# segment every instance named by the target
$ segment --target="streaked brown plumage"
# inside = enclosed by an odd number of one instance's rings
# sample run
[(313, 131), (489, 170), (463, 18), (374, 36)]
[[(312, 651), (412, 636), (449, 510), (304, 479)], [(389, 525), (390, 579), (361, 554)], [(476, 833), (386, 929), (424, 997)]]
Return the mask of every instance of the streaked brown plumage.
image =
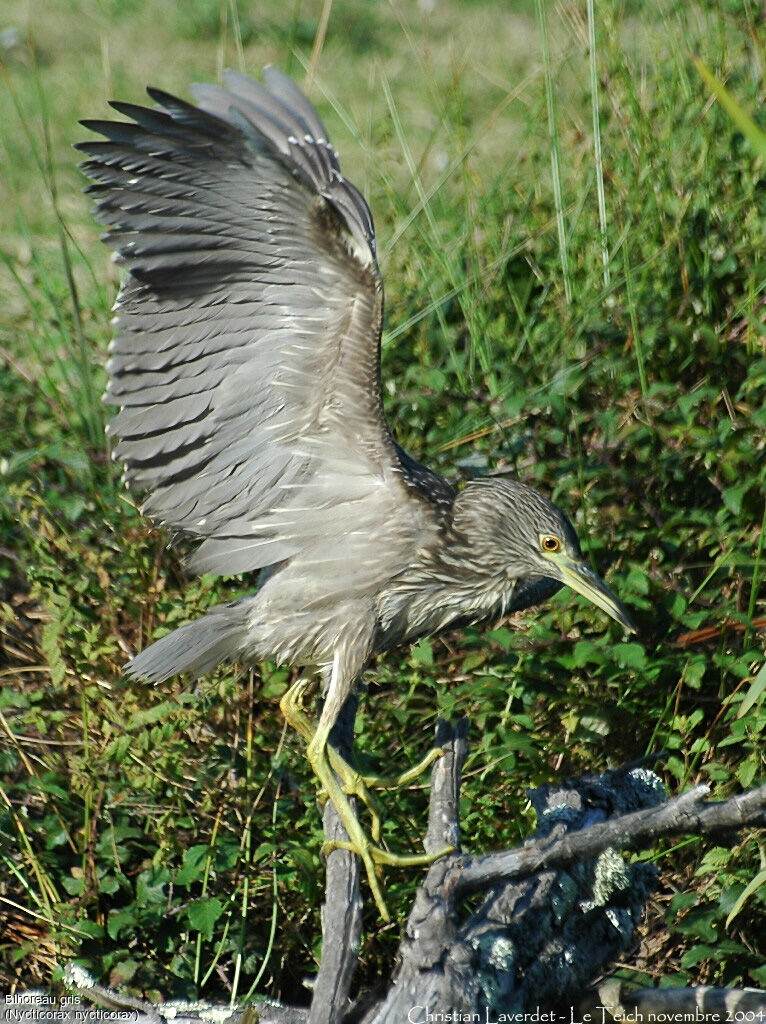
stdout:
[[(628, 613), (585, 564), (572, 526), (560, 510), (535, 491), (506, 477), (473, 481), (460, 491), (409, 457), (392, 439), (381, 404), (380, 357), (383, 293), (370, 211), (360, 193), (345, 180), (317, 113), (290, 79), (268, 68), (262, 84), (228, 72), (225, 87), (195, 86), (198, 108), (153, 89), (154, 109), (114, 103), (132, 122), (83, 122), (107, 140), (81, 144), (99, 219), (110, 227), (106, 237), (127, 273), (118, 299), (106, 401), (121, 407), (108, 428), (130, 485), (145, 494), (145, 514), (201, 543), (188, 561), (193, 571), (233, 574), (263, 570), (254, 595), (218, 608), (156, 642), (130, 662), (128, 673), (154, 681), (185, 671), (201, 675), (225, 660), (273, 660), (321, 667), (325, 675), (325, 705), (308, 756), (365, 861), (381, 909), (374, 864), (389, 858), (363, 838), (335, 775), (348, 782), (342, 762), (328, 763), (327, 740), (341, 707), (373, 653), (462, 621), (484, 621), (539, 602), (567, 582), (631, 629)], [(286, 713), (299, 721), (298, 694)]]

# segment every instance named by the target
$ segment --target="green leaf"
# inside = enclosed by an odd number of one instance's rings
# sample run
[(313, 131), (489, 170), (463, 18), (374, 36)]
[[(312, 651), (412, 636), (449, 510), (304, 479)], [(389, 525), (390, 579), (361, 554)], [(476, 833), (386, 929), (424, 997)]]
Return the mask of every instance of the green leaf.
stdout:
[(718, 916), (717, 909), (706, 906), (702, 909), (690, 911), (677, 926), (679, 931), (690, 936), (700, 937), (706, 942), (715, 942), (718, 938)]
[(727, 488), (722, 491), (722, 498), (725, 505), (735, 516), (739, 516), (742, 510), (742, 501), (749, 488), (749, 484), (745, 483)]
[(84, 890), (84, 877), (78, 877), (64, 876), (61, 880), (61, 884), (65, 891), (72, 896), (81, 896)]
[(119, 890), (120, 884), (117, 878), (111, 874), (105, 874), (99, 878), (98, 888), (100, 893), (112, 895)]
[(462, 668), (463, 672), (468, 673), (487, 662), (488, 652), (480, 650), (471, 652), (463, 659)]
[(415, 663), (427, 666), (432, 666), (434, 661), (432, 643), (427, 639), (423, 639), (413, 647), (411, 654), (412, 658)]
[(132, 716), (127, 726), (129, 731), (134, 732), (144, 728), (148, 725), (161, 721), (168, 718), (178, 711), (178, 705), (172, 701), (163, 701), (155, 705), (137, 713)]
[(182, 867), (175, 877), (174, 881), (176, 885), (188, 886), (203, 879), (205, 872), (205, 866), (209, 857), (209, 848), (207, 844), (190, 846), (184, 854)]
[(751, 786), (758, 772), (760, 766), (759, 761), (755, 756), (749, 757), (738, 766), (735, 774), (740, 785), (745, 789)]
[(573, 663), (575, 667), (583, 667), (590, 663), (599, 664), (603, 664), (605, 656), (603, 650), (596, 644), (591, 641), (585, 640), (581, 640), (576, 643), (573, 653)]
[(126, 933), (131, 933), (134, 929), (137, 922), (137, 917), (133, 910), (127, 909), (110, 911), (107, 921), (107, 931), (109, 936), (114, 940), (119, 939), (121, 934)]
[(514, 635), (512, 631), (505, 627), (501, 627), (488, 631), (487, 636), (496, 642), (502, 647), (504, 651), (509, 652), (514, 642)]
[(731, 849), (724, 847), (716, 846), (706, 851), (695, 871), (695, 875), (699, 876), (705, 874), (713, 872), (717, 872), (726, 867), (731, 863), (733, 855)]
[(113, 739), (107, 746), (105, 752), (105, 757), (116, 765), (120, 764), (124, 761), (135, 741), (134, 737), (127, 733)]
[(164, 868), (157, 869), (153, 868), (142, 872), (138, 875), (136, 883), (136, 903), (140, 906), (158, 905), (165, 902), (167, 898), (165, 887), (169, 879), (168, 871)]
[(212, 937), (213, 927), (223, 912), (224, 906), (222, 902), (215, 897), (201, 897), (194, 900), (186, 907), (185, 913), (192, 929), (200, 933), (208, 940)]
[(729, 928), (733, 920), (741, 911), (747, 902), (753, 894), (760, 892), (762, 887), (766, 885), (766, 869), (762, 869), (751, 880), (745, 888), (727, 917), (725, 922), (726, 928)]
[(646, 653), (644, 647), (639, 643), (628, 642), (619, 645), (614, 649), (619, 663), (622, 666), (639, 670), (645, 667), (646, 663)]
[(766, 987), (766, 963), (763, 966), (751, 968), (749, 972), (756, 984), (763, 988)]
[(302, 847), (295, 846), (290, 851), (290, 855), (299, 872), (303, 884), (303, 888), (309, 898), (315, 898), (319, 890), (316, 857), (309, 851)]
[(681, 966), (686, 968), (695, 966), (707, 960), (712, 960), (717, 962), (719, 954), (719, 948), (703, 944), (699, 944), (694, 946), (683, 954), (681, 958)]
[(104, 936), (104, 927), (94, 921), (84, 918), (77, 921), (75, 928), (77, 932), (85, 935), (92, 939), (103, 940)]
[(611, 723), (607, 717), (593, 713), (584, 713), (580, 718), (579, 725), (581, 730), (585, 730), (589, 733), (601, 736), (607, 736), (611, 731)]
[(140, 962), (132, 958), (127, 958), (116, 963), (112, 967), (109, 973), (109, 985), (114, 988), (118, 988), (128, 983), (133, 977), (140, 966)]

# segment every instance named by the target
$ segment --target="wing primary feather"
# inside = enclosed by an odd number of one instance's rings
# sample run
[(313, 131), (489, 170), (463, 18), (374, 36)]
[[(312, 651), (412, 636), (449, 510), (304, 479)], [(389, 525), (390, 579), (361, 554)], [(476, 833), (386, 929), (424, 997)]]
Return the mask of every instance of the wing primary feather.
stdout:
[[(446, 506), (450, 486), (403, 454), (390, 435), (380, 401), (379, 354), (383, 301), (372, 217), (364, 197), (341, 174), (339, 161), (317, 112), (290, 79), (269, 68), (261, 84), (229, 71), (222, 86), (196, 86), (197, 106), (157, 89), (148, 89), (154, 109), (124, 102), (112, 106), (126, 121), (93, 120), (82, 122), (102, 139), (78, 144), (107, 242), (127, 271), (115, 308), (116, 337), (110, 346), (108, 401), (121, 407), (109, 429), (130, 485), (145, 492), (144, 510), (171, 528), (204, 541), (190, 560), (193, 570), (233, 574), (289, 562), (322, 568), (322, 580), (334, 587), (350, 557), (361, 564), (406, 566)], [(392, 524), (404, 522), (407, 529), (392, 533)]]
[[(308, 132), (320, 143), (324, 141), (332, 154), (333, 164), (337, 170), (340, 170), (337, 154), (329, 142), (325, 129), (314, 108), (290, 77), (271, 65), (264, 68), (263, 78), (271, 92), (286, 106), (294, 110), (308, 127)], [(237, 71), (229, 71), (224, 75), (226, 83), (246, 88), (251, 80)]]

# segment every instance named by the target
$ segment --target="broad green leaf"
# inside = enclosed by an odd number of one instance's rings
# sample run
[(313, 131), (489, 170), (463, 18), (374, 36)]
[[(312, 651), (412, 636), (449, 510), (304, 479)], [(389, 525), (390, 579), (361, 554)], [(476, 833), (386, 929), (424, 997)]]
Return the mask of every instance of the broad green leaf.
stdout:
[(205, 865), (209, 855), (209, 846), (205, 844), (191, 846), (185, 851), (182, 868), (175, 877), (175, 884), (186, 886), (203, 879), (205, 869)]
[(215, 897), (201, 897), (188, 904), (185, 912), (191, 926), (195, 930), (201, 933), (208, 939), (212, 938), (213, 927), (223, 912), (224, 906), (222, 902)]
[(751, 896), (760, 891), (766, 884), (766, 869), (762, 869), (750, 881), (736, 902), (726, 919), (726, 927), (728, 928), (733, 920), (741, 911)]

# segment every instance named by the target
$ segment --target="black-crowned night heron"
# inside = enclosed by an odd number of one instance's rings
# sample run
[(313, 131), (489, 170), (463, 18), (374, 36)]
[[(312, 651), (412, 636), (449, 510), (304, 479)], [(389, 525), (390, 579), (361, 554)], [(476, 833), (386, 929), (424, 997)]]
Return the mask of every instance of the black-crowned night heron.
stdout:
[(317, 113), (292, 81), (271, 67), (260, 84), (236, 72), (225, 75), (226, 87), (193, 86), (199, 107), (152, 89), (155, 109), (113, 103), (131, 122), (83, 121), (107, 140), (80, 144), (108, 241), (127, 273), (116, 304), (116, 336), (112, 344), (106, 400), (121, 408), (108, 427), (131, 487), (145, 494), (144, 513), (201, 544), (188, 561), (193, 571), (231, 575), (263, 570), (254, 594), (212, 610), (156, 642), (129, 662), (128, 673), (155, 682), (185, 671), (199, 677), (224, 661), (274, 661), (322, 668), (325, 701), (316, 727), (302, 709), (303, 682), (295, 685), (281, 703), (287, 717), (308, 741), (308, 759), (349, 835), (349, 847), (362, 856), (378, 906), (386, 914), (378, 877), (380, 863), (424, 862), (426, 858), (399, 858), (380, 848), (375, 816), (372, 841), (365, 835), (347, 798), (350, 791), (370, 800), (357, 773), (327, 743), (338, 714), (374, 653), (460, 623), (492, 620), (542, 601), (567, 583), (629, 629), (634, 628), (626, 610), (585, 562), (571, 523), (556, 506), (526, 485), (508, 478), (473, 479), (461, 491), (409, 457), (390, 434), (381, 402), (380, 353), (383, 295), (370, 208), (344, 176)]

